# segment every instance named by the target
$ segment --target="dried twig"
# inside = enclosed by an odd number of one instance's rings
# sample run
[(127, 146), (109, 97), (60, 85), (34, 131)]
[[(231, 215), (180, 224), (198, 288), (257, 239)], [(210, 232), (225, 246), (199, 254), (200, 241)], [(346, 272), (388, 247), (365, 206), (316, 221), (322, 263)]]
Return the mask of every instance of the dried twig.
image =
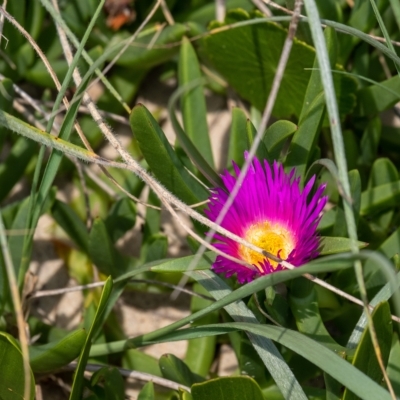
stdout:
[[(5, 18), (4, 20), (4, 15), (0, 15), (0, 44), (3, 37), (3, 32), (4, 24)], [(3, 8), (5, 9), (7, 8), (7, 4), (8, 0), (3, 0)]]
[[(188, 387), (167, 379), (163, 378), (143, 372), (125, 369), (116, 367), (121, 374), (121, 375), (130, 379), (135, 379), (147, 382), (152, 382), (160, 386), (168, 388), (174, 390), (178, 390), (182, 389), (190, 393), (191, 389)], [(99, 370), (105, 366), (93, 364), (86, 364), (85, 370), (89, 372), (95, 372)], [(77, 362), (72, 362), (62, 369), (69, 370), (75, 370), (77, 366)]]
[[(92, 289), (104, 286), (105, 282), (96, 282), (88, 284), (62, 288), (58, 289), (44, 290), (40, 290), (33, 292), (29, 295), (27, 297), (28, 300), (33, 300), (38, 298), (54, 296), (63, 295), (67, 293)], [(209, 300), (215, 300), (208, 296), (200, 294), (189, 289), (185, 288), (162, 281), (151, 279), (130, 279), (129, 282), (132, 283), (139, 283), (152, 284), (166, 287), (172, 289), (176, 289), (186, 294), (197, 297), (203, 298)]]
[(165, 0), (161, 0), (161, 8), (165, 18), (169, 25), (174, 25), (175, 23), (174, 19), (171, 13)]

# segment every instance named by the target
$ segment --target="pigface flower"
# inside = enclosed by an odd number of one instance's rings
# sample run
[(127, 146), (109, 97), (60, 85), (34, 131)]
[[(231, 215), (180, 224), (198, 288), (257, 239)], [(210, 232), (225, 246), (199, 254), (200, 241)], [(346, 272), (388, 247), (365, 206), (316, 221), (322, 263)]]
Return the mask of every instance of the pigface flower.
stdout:
[[(320, 220), (320, 215), (327, 201), (327, 197), (322, 195), (326, 185), (320, 185), (314, 194), (310, 194), (315, 181), (315, 176), (307, 183), (302, 191), (299, 186), (300, 178), (295, 178), (295, 168), (288, 175), (284, 171), (283, 166), (275, 161), (271, 167), (267, 161), (261, 162), (255, 157), (232, 204), (222, 222), (221, 226), (247, 241), (284, 260), (298, 267), (318, 255), (319, 239), (316, 229)], [(251, 281), (257, 277), (283, 269), (281, 265), (246, 247), (234, 241), (216, 233), (213, 237), (218, 241), (214, 245), (224, 253), (252, 264), (253, 268), (242, 265), (219, 255), (211, 268), (217, 273), (222, 273), (229, 277), (235, 273), (240, 284)], [(205, 210), (206, 214), (212, 221), (216, 221), (233, 188), (240, 173), (239, 167), (233, 162), (236, 177), (225, 171), (221, 176), (226, 190), (219, 188), (213, 189), (210, 198), (209, 209)]]

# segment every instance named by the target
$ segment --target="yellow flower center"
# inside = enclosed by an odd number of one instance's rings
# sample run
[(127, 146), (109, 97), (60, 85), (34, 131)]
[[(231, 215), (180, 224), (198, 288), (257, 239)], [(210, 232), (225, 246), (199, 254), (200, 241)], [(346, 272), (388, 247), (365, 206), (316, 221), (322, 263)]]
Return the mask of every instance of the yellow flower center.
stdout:
[[(274, 255), (278, 256), (279, 252), (279, 258), (285, 260), (295, 247), (295, 243), (292, 234), (285, 228), (278, 224), (272, 224), (266, 221), (251, 225), (246, 232), (244, 239), (256, 246)], [(262, 273), (261, 264), (265, 258), (262, 254), (261, 254), (248, 248), (243, 245), (239, 245), (239, 253), (242, 259), (256, 266)], [(268, 260), (274, 269), (277, 267), (278, 263), (271, 259)]]

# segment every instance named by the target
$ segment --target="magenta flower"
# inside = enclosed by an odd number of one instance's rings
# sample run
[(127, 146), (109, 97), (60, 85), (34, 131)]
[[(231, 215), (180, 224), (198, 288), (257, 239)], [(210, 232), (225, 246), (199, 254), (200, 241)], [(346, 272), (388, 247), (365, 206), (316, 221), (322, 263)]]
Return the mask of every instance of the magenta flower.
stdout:
[[(296, 266), (300, 265), (318, 256), (319, 238), (316, 229), (320, 220), (322, 211), (327, 201), (327, 196), (322, 196), (326, 184), (319, 186), (314, 195), (309, 195), (315, 181), (315, 176), (311, 178), (302, 191), (299, 186), (300, 178), (295, 178), (295, 168), (289, 174), (285, 173), (282, 165), (275, 161), (272, 168), (266, 160), (263, 164), (255, 157), (232, 205), (222, 222), (221, 226), (240, 237), (274, 255)], [(211, 268), (217, 273), (222, 273), (229, 277), (236, 273), (239, 284), (251, 281), (257, 277), (283, 269), (281, 265), (248, 248), (234, 241), (216, 233), (213, 237), (218, 241), (214, 245), (224, 253), (252, 264), (253, 268), (247, 267), (232, 261), (222, 256), (218, 255)], [(225, 171), (222, 178), (226, 191), (221, 188), (213, 189), (210, 199), (209, 208), (205, 211), (210, 220), (215, 221), (232, 191), (240, 172), (239, 167), (233, 162), (236, 177)]]

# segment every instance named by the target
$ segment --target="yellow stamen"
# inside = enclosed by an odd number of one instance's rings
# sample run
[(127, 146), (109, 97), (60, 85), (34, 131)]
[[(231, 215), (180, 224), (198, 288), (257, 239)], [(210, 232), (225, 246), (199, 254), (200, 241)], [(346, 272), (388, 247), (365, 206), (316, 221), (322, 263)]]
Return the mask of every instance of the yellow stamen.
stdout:
[[(295, 247), (293, 236), (287, 229), (278, 224), (272, 224), (266, 221), (251, 225), (246, 232), (244, 239), (249, 242), (276, 256), (279, 254), (279, 258), (285, 260)], [(239, 253), (242, 259), (256, 266), (261, 271), (260, 263), (266, 258), (261, 254), (249, 249), (243, 245), (239, 245)], [(277, 267), (278, 263), (270, 259), (268, 260), (274, 269)]]

